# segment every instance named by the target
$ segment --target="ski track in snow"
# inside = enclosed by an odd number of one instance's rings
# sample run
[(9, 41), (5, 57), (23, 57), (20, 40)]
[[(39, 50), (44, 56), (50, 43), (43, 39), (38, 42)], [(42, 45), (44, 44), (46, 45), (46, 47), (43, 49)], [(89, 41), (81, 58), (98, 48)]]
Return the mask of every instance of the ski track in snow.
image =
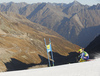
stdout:
[(69, 64), (57, 66), (52, 67), (40, 68), (36, 69), (24, 70), (17, 71), (5, 72), (0, 73), (0, 76), (100, 76), (100, 58), (96, 59), (91, 61), (78, 63)]

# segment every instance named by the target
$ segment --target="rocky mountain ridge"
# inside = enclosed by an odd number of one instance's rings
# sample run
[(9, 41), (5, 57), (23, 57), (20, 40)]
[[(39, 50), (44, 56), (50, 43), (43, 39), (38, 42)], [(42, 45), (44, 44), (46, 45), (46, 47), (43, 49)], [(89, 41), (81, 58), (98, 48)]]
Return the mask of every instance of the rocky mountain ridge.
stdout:
[[(0, 5), (0, 10), (3, 12), (7, 12), (7, 11), (16, 13), (22, 15), (23, 15), (28, 19), (33, 22), (40, 24), (48, 28), (49, 29), (53, 30), (58, 33), (65, 38), (75, 44), (79, 45), (83, 47), (86, 47), (97, 35), (98, 37), (98, 33), (100, 33), (100, 31), (96, 32), (97, 31), (93, 31), (96, 33), (92, 36), (91, 30), (89, 30), (90, 28), (95, 27), (99, 27), (100, 25), (100, 15), (99, 4), (91, 6), (86, 5), (82, 5), (82, 4), (76, 1), (73, 2), (68, 4), (60, 3), (56, 4), (58, 3), (37, 3), (29, 4), (23, 3), (22, 6), (20, 6), (20, 9), (17, 3), (8, 3), (4, 5), (5, 4)], [(85, 30), (88, 29), (88, 34), (87, 31), (82, 31)], [(90, 38), (89, 40), (87, 37), (88, 35)], [(83, 35), (83, 37), (80, 36)], [(20, 3), (18, 4), (20, 5)], [(94, 28), (93, 30), (95, 30)]]

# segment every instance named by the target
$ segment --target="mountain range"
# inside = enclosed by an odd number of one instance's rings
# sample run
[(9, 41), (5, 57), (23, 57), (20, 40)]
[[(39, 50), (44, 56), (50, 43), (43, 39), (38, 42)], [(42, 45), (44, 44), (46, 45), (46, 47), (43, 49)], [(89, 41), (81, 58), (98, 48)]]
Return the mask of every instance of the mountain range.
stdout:
[(50, 29), (56, 32), (62, 36), (67, 40), (82, 47), (86, 47), (95, 37), (99, 35), (100, 31), (99, 32), (100, 26), (100, 13), (99, 15), (100, 11), (100, 4), (94, 5), (93, 6), (83, 5), (77, 1), (75, 1), (73, 2), (68, 4), (62, 3), (37, 3), (29, 4), (22, 2), (24, 3), (16, 3), (12, 2), (8, 3), (4, 3), (0, 4), (0, 8), (1, 12), (13, 12), (18, 14), (23, 15), (28, 19), (33, 22), (37, 23), (48, 28), (49, 29)]
[(29, 4), (22, 2), (24, 3), (16, 3), (12, 2), (8, 3), (4, 3), (0, 4), (0, 8), (1, 12), (13, 12), (18, 14), (23, 15), (28, 19), (33, 22), (37, 23), (48, 28), (49, 29), (50, 29), (56, 32), (62, 36), (67, 40), (82, 47), (86, 47), (95, 37), (99, 35), (100, 31), (99, 32), (100, 26), (100, 13), (99, 15), (100, 11), (100, 4), (94, 5), (93, 6), (83, 5), (77, 1), (75, 1), (73, 2), (68, 4), (62, 3), (37, 3)]

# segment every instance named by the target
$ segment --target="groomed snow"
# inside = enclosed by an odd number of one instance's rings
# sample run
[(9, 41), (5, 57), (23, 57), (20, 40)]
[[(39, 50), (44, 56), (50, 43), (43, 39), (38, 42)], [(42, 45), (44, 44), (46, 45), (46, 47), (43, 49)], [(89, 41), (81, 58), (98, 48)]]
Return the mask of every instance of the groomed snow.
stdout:
[(14, 71), (8, 72), (4, 72), (0, 73), (0, 76), (100, 76), (100, 58), (98, 59), (96, 59), (91, 61), (79, 63), (69, 64), (58, 66), (53, 67), (41, 68), (28, 70)]

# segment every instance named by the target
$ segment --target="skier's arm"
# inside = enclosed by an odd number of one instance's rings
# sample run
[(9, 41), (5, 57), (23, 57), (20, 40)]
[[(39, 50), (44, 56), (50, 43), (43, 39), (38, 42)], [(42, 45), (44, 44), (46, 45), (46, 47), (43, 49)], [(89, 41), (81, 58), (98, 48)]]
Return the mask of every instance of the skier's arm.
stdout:
[(81, 53), (80, 56), (81, 59), (85, 58), (84, 57), (84, 53)]

